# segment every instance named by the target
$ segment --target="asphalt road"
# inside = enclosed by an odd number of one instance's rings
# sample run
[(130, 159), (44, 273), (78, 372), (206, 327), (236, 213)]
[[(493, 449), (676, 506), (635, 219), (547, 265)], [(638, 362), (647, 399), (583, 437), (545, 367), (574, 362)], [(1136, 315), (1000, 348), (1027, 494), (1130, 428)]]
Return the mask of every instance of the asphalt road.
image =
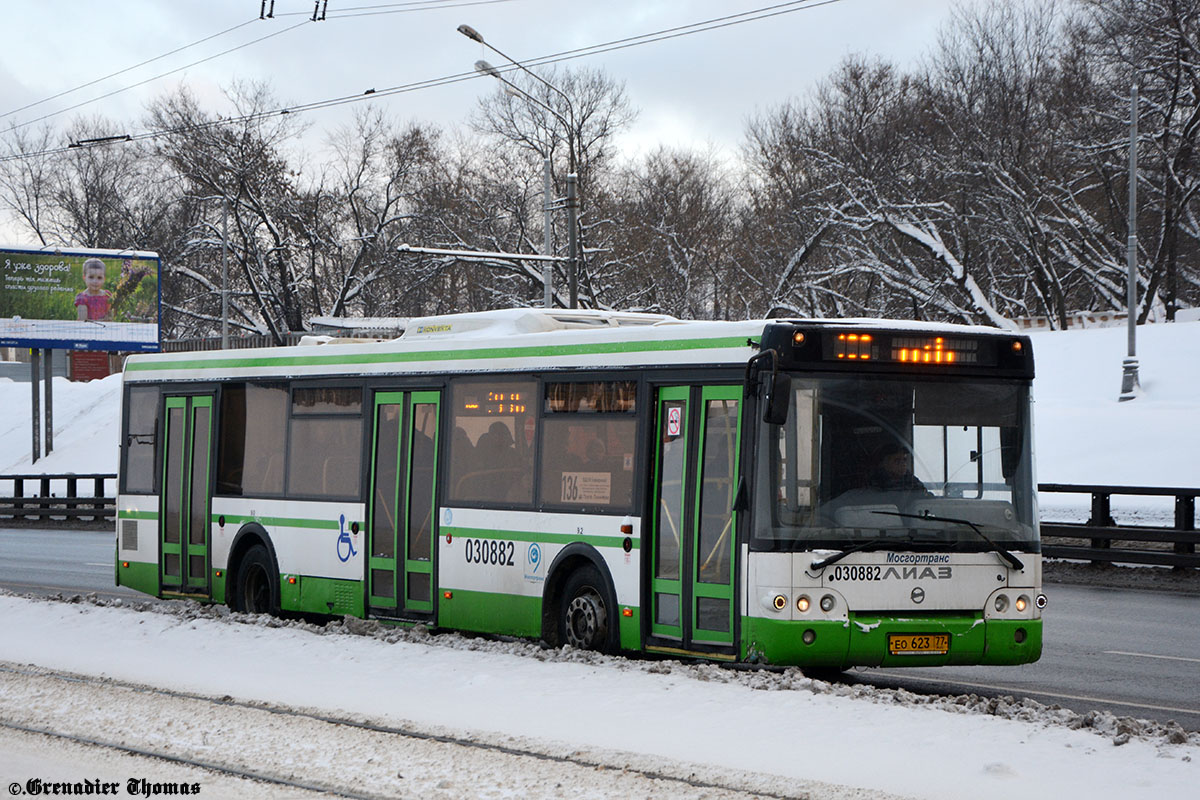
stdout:
[(988, 696), (1013, 695), (1082, 712), (1099, 708), (1123, 716), (1162, 721), (1174, 720), (1189, 731), (1200, 731), (1200, 694), (1196, 691), (1200, 674), (1200, 627), (1193, 622), (1200, 607), (1200, 596), (1154, 591), (1046, 584), (1049, 605), (1044, 612), (1044, 644), (1042, 658), (1034, 664), (1012, 667), (957, 667), (856, 670), (848, 674), (851, 680), (866, 680), (874, 685), (906, 688), (916, 692), (973, 693)]
[[(926, 693), (1025, 697), (1082, 712), (1098, 709), (1124, 716), (1163, 721), (1174, 720), (1190, 731), (1200, 731), (1200, 694), (1196, 693), (1200, 671), (1200, 626), (1193, 621), (1200, 608), (1200, 596), (1167, 592), (1048, 584), (1045, 589), (1050, 601), (1044, 615), (1044, 652), (1038, 663), (1016, 667), (957, 667), (853, 670), (844, 679)], [(114, 534), (108, 531), (0, 528), (0, 588), (41, 595), (93, 592), (100, 596), (147, 599), (144, 595), (114, 586)]]
[(61, 592), (73, 594), (93, 592), (102, 597), (147, 598), (146, 596), (115, 585), (115, 534), (112, 530), (29, 528), (0, 528), (0, 587), (16, 592), (45, 596)]

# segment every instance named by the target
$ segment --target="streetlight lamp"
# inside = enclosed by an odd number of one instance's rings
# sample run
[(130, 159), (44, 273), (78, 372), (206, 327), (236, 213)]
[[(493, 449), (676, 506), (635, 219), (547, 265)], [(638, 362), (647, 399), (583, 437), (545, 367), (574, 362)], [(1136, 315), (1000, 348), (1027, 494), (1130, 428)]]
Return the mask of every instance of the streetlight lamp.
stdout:
[[(534, 97), (505, 78), (501, 72), (484, 60), (475, 62), (476, 71), (501, 81), (513, 92), (547, 111), (567, 128), (569, 171), (567, 177), (566, 209), (568, 216), (568, 267), (569, 307), (573, 309), (578, 306), (578, 229), (577, 224), (578, 198), (575, 138), (575, 117), (572, 103), (566, 93), (486, 41), (478, 31), (463, 23), (456, 29), (465, 36), (487, 47), (547, 87), (561, 97), (566, 104), (569, 119), (564, 119), (562, 115), (548, 104)], [(544, 306), (550, 308), (552, 296), (551, 286), (552, 276), (549, 264), (544, 272), (545, 292)], [(548, 195), (544, 206), (549, 207)], [(548, 233), (546, 239), (548, 245), (549, 239)]]

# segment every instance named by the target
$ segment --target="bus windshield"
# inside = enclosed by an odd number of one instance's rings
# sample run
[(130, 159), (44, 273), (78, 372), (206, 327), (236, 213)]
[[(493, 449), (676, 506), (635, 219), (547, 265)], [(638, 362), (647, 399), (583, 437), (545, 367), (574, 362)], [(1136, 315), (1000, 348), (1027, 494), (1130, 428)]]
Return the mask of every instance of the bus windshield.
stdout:
[(754, 549), (796, 551), (851, 547), (872, 541), (890, 549), (988, 550), (994, 545), (1028, 551), (1038, 551), (1031, 445), (1029, 391), (1025, 382), (974, 379), (892, 378), (877, 375), (819, 377), (792, 375), (787, 422), (781, 425), (762, 424), (757, 450)]

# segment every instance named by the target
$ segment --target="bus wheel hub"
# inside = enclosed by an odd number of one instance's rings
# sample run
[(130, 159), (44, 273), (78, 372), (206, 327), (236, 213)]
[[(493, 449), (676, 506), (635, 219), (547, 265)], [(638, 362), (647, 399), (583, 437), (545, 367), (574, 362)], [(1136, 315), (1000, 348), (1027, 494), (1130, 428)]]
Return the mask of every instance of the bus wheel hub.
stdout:
[(596, 647), (598, 643), (599, 631), (603, 630), (605, 625), (605, 610), (598, 595), (593, 592), (587, 592), (574, 598), (568, 606), (566, 631), (568, 642), (574, 647), (582, 649), (591, 649)]

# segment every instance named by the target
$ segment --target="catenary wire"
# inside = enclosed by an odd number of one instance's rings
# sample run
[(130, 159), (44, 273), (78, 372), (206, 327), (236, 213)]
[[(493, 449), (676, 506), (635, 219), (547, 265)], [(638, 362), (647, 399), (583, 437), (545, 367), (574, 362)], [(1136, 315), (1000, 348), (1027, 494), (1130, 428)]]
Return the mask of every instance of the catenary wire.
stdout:
[[(272, 38), (292, 31), (313, 20), (307, 19), (283, 30), (275, 32), (182, 66), (44, 115), (28, 121), (12, 125), (10, 130), (18, 130), (141, 86)], [(256, 17), (233, 27), (127, 68), (1, 115), (0, 119), (66, 95), (174, 54), (238, 29), (260, 19)], [(346, 13), (336, 13), (330, 18), (334, 19), (446, 9), (511, 2), (510, 0), (424, 0), (425, 4), (418, 8), (404, 8), (352, 14)], [(288, 12), (275, 17), (294, 16), (307, 16), (307, 12)], [(418, 5), (418, 3), (389, 4), (392, 5)], [(369, 9), (373, 6), (362, 6), (357, 9)]]
[[(788, 2), (640, 35), (530, 59), (523, 62), (526, 66), (542, 66), (657, 42), (833, 4), (844, 0), (795, 0)], [(482, 76), (472, 71), (374, 90), (276, 109), (118, 137), (112, 137), (104, 143), (140, 141), (216, 127), (249, 122), (274, 116), (318, 110), (476, 79)], [(74, 144), (35, 152), (0, 155), (0, 163), (40, 156), (59, 154), (81, 146)], [(521, 69), (514, 65), (497, 68), (500, 73)]]
[(235, 31), (258, 20), (256, 17), (172, 50), (109, 74), (95, 79), (13, 110), (0, 114), (0, 119), (5, 118), (45, 103), (65, 96), (155, 62)]

